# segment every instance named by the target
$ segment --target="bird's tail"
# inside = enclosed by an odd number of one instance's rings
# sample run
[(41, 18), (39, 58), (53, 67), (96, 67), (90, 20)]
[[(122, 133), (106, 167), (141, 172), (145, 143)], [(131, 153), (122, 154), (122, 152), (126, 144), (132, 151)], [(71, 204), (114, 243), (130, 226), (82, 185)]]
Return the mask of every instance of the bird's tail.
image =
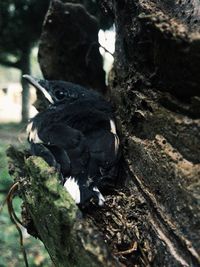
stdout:
[(86, 206), (88, 206), (91, 201), (91, 203), (93, 202), (99, 206), (103, 206), (105, 201), (104, 197), (103, 196), (100, 192), (98, 188), (95, 186), (89, 186), (89, 187), (84, 184), (78, 182), (80, 181), (73, 177), (68, 177), (65, 182), (64, 185), (64, 186), (74, 200), (77, 205)]

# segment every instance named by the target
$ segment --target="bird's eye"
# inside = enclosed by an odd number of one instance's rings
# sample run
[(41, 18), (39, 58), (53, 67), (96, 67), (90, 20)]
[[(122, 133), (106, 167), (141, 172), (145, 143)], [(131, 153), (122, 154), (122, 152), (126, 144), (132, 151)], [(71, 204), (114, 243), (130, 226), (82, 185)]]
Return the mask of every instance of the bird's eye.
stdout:
[(63, 91), (59, 90), (56, 90), (55, 93), (55, 97), (59, 100), (60, 100), (64, 99), (65, 95)]

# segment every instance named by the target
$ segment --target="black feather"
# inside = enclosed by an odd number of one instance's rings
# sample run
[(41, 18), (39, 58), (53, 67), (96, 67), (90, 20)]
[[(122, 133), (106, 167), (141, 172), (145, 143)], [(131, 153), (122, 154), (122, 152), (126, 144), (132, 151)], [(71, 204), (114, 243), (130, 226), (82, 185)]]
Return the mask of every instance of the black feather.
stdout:
[[(111, 128), (110, 120), (114, 121), (113, 111), (111, 105), (107, 102), (97, 93), (74, 84), (61, 81), (39, 81), (40, 85), (44, 87), (51, 96), (55, 103), (46, 110), (37, 114), (30, 122), (33, 125), (31, 131), (36, 131), (39, 139), (29, 139), (34, 154), (41, 156), (52, 166), (58, 165), (60, 171), (65, 179), (72, 177), (76, 180), (80, 188), (81, 194), (81, 204), (85, 205), (85, 202), (89, 201), (92, 197), (99, 199), (99, 193), (93, 189), (98, 186), (102, 191), (112, 181), (114, 185), (118, 172), (118, 163), (120, 156), (119, 148), (116, 153), (116, 138), (118, 138)], [(106, 178), (108, 181), (106, 186)], [(40, 142), (43, 144), (36, 144)]]

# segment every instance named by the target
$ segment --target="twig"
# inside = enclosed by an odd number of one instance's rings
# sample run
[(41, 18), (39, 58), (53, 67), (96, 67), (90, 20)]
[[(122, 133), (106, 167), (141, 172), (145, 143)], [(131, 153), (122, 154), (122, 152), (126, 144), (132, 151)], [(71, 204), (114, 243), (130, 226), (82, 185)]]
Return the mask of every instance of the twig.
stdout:
[[(20, 238), (20, 244), (22, 253), (24, 258), (25, 266), (28, 267), (29, 267), (26, 252), (24, 246), (23, 239), (23, 235), (21, 230), (18, 224), (18, 223), (22, 224), (18, 218), (17, 217), (14, 211), (12, 203), (14, 193), (17, 191), (19, 183), (17, 181), (10, 189), (6, 198), (6, 199), (8, 210), (10, 217), (11, 221), (13, 222), (15, 226), (18, 231)], [(4, 202), (3, 204), (5, 204)]]
[(138, 242), (134, 242), (132, 247), (129, 249), (124, 251), (120, 251), (114, 254), (117, 255), (127, 255), (132, 253), (136, 251), (137, 251), (138, 246), (137, 243)]

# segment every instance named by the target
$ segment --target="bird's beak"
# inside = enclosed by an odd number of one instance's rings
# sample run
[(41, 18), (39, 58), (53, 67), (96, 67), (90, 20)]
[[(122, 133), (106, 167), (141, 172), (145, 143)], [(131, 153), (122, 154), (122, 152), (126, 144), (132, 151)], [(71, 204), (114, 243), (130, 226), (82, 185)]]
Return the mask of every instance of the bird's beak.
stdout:
[(51, 96), (47, 90), (42, 86), (40, 84), (38, 79), (32, 77), (32, 76), (26, 74), (22, 76), (24, 77), (23, 78), (27, 80), (30, 84), (34, 86), (35, 88), (40, 90), (48, 101), (52, 104), (54, 104), (54, 102)]

